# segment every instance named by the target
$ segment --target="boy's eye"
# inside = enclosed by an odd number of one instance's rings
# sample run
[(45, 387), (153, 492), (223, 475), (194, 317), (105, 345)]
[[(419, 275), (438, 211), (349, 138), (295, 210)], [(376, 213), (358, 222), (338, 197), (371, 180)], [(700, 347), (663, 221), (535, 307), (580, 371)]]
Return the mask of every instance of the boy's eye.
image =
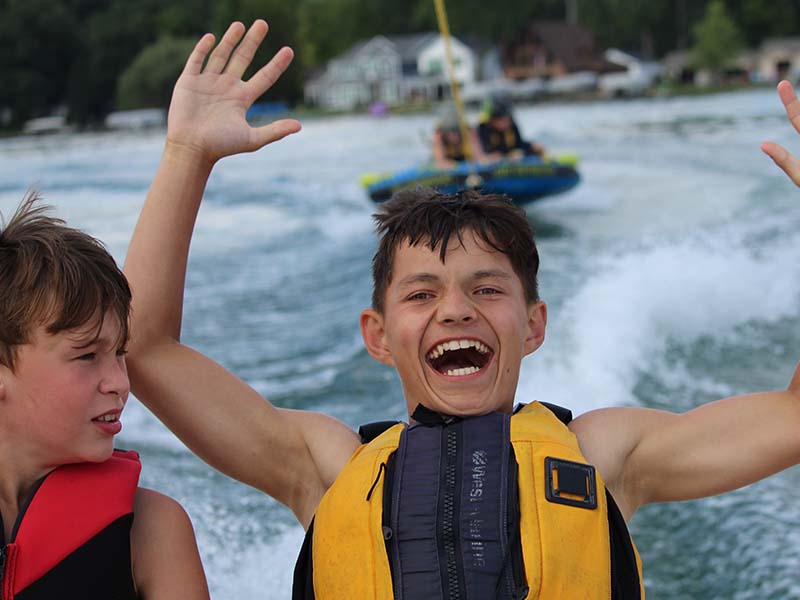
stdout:
[(96, 356), (96, 352), (91, 352), (80, 355), (75, 359), (79, 360), (84, 361), (89, 361), (93, 360)]
[(494, 288), (481, 288), (475, 293), (483, 295), (490, 295), (502, 293), (500, 291)]
[(413, 294), (407, 299), (412, 300), (423, 300), (430, 299), (433, 295), (427, 292), (418, 292)]

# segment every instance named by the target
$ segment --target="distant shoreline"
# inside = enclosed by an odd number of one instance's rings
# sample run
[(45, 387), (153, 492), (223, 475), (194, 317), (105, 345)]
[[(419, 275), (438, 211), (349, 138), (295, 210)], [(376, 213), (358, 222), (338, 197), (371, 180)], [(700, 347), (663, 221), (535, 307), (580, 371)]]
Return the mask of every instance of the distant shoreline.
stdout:
[[(668, 84), (657, 87), (644, 94), (628, 96), (602, 96), (595, 91), (563, 94), (554, 94), (516, 101), (515, 106), (544, 105), (558, 103), (566, 104), (591, 103), (599, 101), (625, 101), (703, 96), (725, 93), (773, 88), (777, 83), (767, 83), (737, 84), (726, 84), (711, 86), (681, 85)], [(0, 139), (16, 137), (32, 137), (80, 133), (98, 133), (116, 131), (154, 131), (163, 130), (164, 126), (154, 126), (138, 128), (117, 128), (94, 124), (81, 128), (71, 124), (67, 124), (59, 130), (27, 133), (22, 129), (0, 129)], [(311, 119), (365, 114), (369, 111), (367, 107), (342, 110), (299, 105), (282, 113), (277, 113), (268, 118), (251, 119), (251, 123), (260, 124), (283, 118)], [(423, 114), (433, 112), (446, 101), (437, 104), (429, 103), (420, 103), (400, 105), (389, 108), (387, 115)], [(474, 110), (478, 106), (473, 103), (469, 108)], [(376, 119), (383, 118), (376, 115)]]

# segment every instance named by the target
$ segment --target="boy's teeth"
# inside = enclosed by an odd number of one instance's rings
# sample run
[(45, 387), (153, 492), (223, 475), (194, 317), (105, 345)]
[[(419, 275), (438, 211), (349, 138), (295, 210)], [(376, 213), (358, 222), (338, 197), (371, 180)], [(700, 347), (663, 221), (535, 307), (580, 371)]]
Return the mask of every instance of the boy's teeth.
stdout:
[(109, 415), (104, 415), (97, 418), (96, 420), (107, 422), (112, 422), (117, 420), (118, 416), (113, 414), (107, 414)]
[(451, 369), (446, 372), (446, 375), (451, 376), (463, 376), (471, 374), (479, 371), (478, 367), (471, 366), (463, 368), (455, 369)]
[(460, 340), (453, 340), (439, 344), (430, 352), (428, 358), (432, 360), (441, 356), (448, 351), (468, 348), (473, 347), (480, 353), (485, 354), (489, 352), (489, 348), (479, 341), (467, 339)]

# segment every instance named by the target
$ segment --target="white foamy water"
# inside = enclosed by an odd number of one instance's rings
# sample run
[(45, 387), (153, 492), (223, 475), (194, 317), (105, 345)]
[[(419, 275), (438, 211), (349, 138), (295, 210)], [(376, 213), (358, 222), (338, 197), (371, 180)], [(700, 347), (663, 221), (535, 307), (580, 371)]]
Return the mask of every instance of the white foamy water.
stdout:
[[(800, 149), (800, 140), (785, 122), (777, 97), (769, 90), (695, 98), (519, 107), (520, 128), (554, 150), (579, 153), (583, 183), (571, 193), (543, 201), (528, 210), (539, 237), (542, 295), (549, 305), (548, 339), (542, 349), (524, 361), (517, 400), (539, 399), (570, 406), (576, 414), (605, 405), (642, 405), (681, 411), (722, 396), (784, 386), (800, 354), (800, 194), (757, 148), (767, 138)], [(404, 406), (396, 375), (369, 359), (360, 342), (357, 316), (370, 297), (370, 260), (375, 247), (370, 216), (374, 208), (357, 183), (361, 173), (405, 168), (426, 157), (422, 136), (435, 123), (432, 114), (376, 119), (360, 116), (310, 120), (302, 133), (255, 154), (225, 159), (212, 176), (193, 242), (186, 293), (183, 339), (229, 367), (278, 405), (323, 410), (351, 424), (401, 416)], [(631, 523), (645, 563), (648, 598), (800, 598), (800, 505), (795, 501), (800, 475), (797, 467), (741, 491), (697, 502), (644, 508)], [(128, 405), (120, 446), (140, 449), (144, 461), (143, 483), (179, 498), (193, 518), (214, 598), (290, 598), (291, 572), (303, 534), (290, 513), (266, 496), (210, 470), (135, 400)], [(161, 131), (142, 134), (97, 134), (0, 140), (0, 210), (7, 216), (30, 184), (37, 184), (61, 217), (103, 239), (120, 263), (161, 151)]]

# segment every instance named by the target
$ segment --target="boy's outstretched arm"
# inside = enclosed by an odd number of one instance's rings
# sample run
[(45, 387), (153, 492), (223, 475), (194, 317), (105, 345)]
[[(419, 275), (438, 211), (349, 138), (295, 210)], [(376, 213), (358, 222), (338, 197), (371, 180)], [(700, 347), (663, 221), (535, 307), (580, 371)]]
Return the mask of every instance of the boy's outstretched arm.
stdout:
[(222, 472), (262, 490), (289, 506), (304, 524), (308, 523), (320, 498), (358, 444), (357, 435), (341, 423), (322, 414), (276, 409), (245, 383), (208, 358), (180, 344), (183, 293), (190, 240), (202, 196), (213, 165), (224, 156), (256, 150), (301, 129), (298, 121), (283, 120), (255, 129), (245, 121), (246, 109), (278, 79), (292, 60), (292, 50), (283, 48), (247, 82), (241, 79), (268, 29), (265, 21), (256, 21), (246, 34), (242, 23), (233, 23), (209, 56), (215, 40), (209, 33), (199, 41), (175, 87), (169, 113), (164, 154), (133, 235), (124, 269), (133, 289), (132, 332), (128, 361), (133, 392), (200, 457)]

